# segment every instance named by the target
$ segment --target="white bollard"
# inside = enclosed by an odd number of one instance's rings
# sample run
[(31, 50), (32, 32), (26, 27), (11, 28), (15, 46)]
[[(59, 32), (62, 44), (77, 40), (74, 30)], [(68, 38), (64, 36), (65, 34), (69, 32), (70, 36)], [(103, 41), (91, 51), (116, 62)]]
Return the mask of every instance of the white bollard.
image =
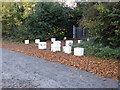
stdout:
[(54, 41), (53, 44), (61, 44), (61, 41)]
[(84, 54), (84, 48), (81, 48), (78, 47), (74, 48), (74, 55), (77, 56), (83, 56)]
[(45, 42), (39, 42), (38, 45), (38, 49), (46, 49), (47, 47), (47, 43)]
[(37, 43), (37, 45), (40, 41), (40, 39), (35, 39), (35, 43)]
[(87, 40), (88, 41), (90, 41), (88, 37)]
[(73, 40), (66, 40), (66, 46), (72, 46), (73, 44)]
[(78, 40), (78, 43), (81, 43), (82, 41), (83, 40)]
[(29, 40), (25, 40), (25, 42), (24, 40), (25, 44), (29, 44)]
[(65, 36), (63, 40), (66, 40), (68, 38), (66, 37)]
[(51, 42), (52, 42), (56, 41), (56, 38), (51, 38)]
[(70, 46), (63, 46), (63, 52), (69, 54), (73, 51), (71, 51), (72, 49), (72, 47)]
[(55, 52), (56, 51), (61, 51), (61, 45), (59, 44), (51, 44), (51, 51)]

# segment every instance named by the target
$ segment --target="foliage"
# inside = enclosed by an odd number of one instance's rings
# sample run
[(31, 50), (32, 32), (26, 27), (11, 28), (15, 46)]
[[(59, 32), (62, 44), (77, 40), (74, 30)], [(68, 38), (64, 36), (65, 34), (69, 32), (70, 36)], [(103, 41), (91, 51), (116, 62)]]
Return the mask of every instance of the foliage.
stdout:
[(119, 55), (120, 49), (120, 23), (119, 19), (120, 9), (119, 11), (120, 3), (118, 2), (106, 3), (102, 3), (100, 2), (98, 3), (78, 3), (80, 4), (79, 6), (81, 7), (76, 7), (80, 9), (81, 9), (82, 13), (82, 17), (79, 21), (79, 25), (84, 29), (87, 29), (89, 31), (90, 41), (91, 42), (85, 42), (81, 44), (74, 46), (73, 47), (73, 48), (78, 46), (80, 47), (84, 47), (85, 49), (85, 53), (88, 55), (93, 55), (105, 58), (111, 58), (120, 59), (120, 53)]
[(114, 48), (117, 47), (119, 47), (120, 46), (119, 42), (120, 44), (120, 22), (119, 18), (120, 20), (119, 14), (120, 16), (120, 9), (119, 11), (120, 3), (110, 3), (106, 5), (99, 3), (100, 4), (96, 5), (96, 9), (97, 9), (99, 13), (99, 17), (97, 18), (101, 19), (99, 21), (101, 22), (97, 25), (96, 29), (97, 35), (96, 41), (97, 40), (100, 42), (105, 43), (103, 44), (108, 45)]
[[(24, 29), (22, 31), (18, 31), (20, 30), (18, 29), (22, 27), (19, 27), (23, 24), (25, 19), (31, 12), (33, 8), (34, 3), (30, 3), (24, 2), (25, 3), (21, 2), (3, 2), (2, 5), (2, 35), (3, 39), (7, 39), (8, 40), (12, 39), (15, 40), (19, 38), (19, 36)], [(32, 9), (30, 10), (28, 10), (28, 9)], [(30, 7), (31, 5), (31, 8)]]
[(2, 8), (2, 20), (3, 28), (2, 26), (3, 30), (3, 38), (6, 37), (6, 38), (11, 36), (12, 33), (13, 35), (18, 24), (19, 25), (22, 23), (20, 21), (21, 17), (21, 13), (19, 10), (20, 14), (19, 14), (16, 12), (20, 9), (19, 8), (15, 6), (18, 4), (14, 3), (3, 3), (4, 6)]
[(104, 58), (106, 58), (111, 59), (109, 58), (119, 59), (120, 61), (120, 55), (119, 51), (120, 53), (120, 48), (117, 48), (113, 49), (108, 46), (104, 46), (104, 45), (100, 43), (96, 43), (93, 41), (87, 41), (85, 42), (80, 43), (82, 44), (74, 45), (72, 48), (72, 49), (76, 47), (81, 47), (85, 48), (85, 54), (99, 57)]
[(64, 36), (68, 37), (68, 38), (72, 36), (72, 27), (74, 20), (73, 20), (76, 14), (74, 10), (68, 7), (64, 7), (64, 6), (58, 3), (48, 2), (29, 3), (27, 2), (3, 2), (2, 7), (2, 21), (3, 27), (2, 29), (3, 39), (7, 39), (8, 40), (13, 39), (13, 40), (21, 42), (22, 40), (30, 38), (28, 39), (32, 40), (36, 38), (39, 38), (43, 40), (47, 40), (51, 38), (51, 37), (55, 37), (58, 39), (63, 39)]
[(88, 7), (86, 11), (84, 13), (83, 11), (83, 16), (81, 20), (80, 19), (80, 23), (81, 27), (85, 28), (89, 30), (89, 33), (90, 37), (94, 38), (94, 42), (99, 43), (101, 43), (106, 46), (110, 46), (112, 48), (116, 48), (120, 46), (120, 24), (119, 26), (120, 22), (119, 19), (120, 9), (119, 11), (120, 3), (118, 2), (114, 2), (116, 3), (111, 2), (113, 3), (93, 3), (85, 4), (87, 5), (83, 8), (86, 9), (86, 7)]
[[(92, 41), (88, 42), (85, 42), (81, 44), (77, 45), (85, 48), (85, 53), (89, 55), (93, 55), (106, 58), (113, 58), (120, 59), (120, 54), (119, 56), (120, 48), (120, 20), (120, 15), (119, 17), (120, 12), (119, 7), (120, 7), (120, 3), (118, 2), (104, 3), (106, 2), (100, 3), (102, 2), (77, 3), (77, 7), (73, 9), (70, 8), (56, 2), (37, 2), (39, 3), (29, 2), (3, 2), (2, 5), (2, 33), (3, 39), (6, 39), (10, 41), (17, 41), (21, 42), (26, 39), (35, 40), (33, 39), (39, 38), (42, 40), (47, 40), (51, 38), (51, 37), (55, 37), (58, 39), (63, 39), (64, 36), (68, 37), (66, 38), (71, 38), (72, 34), (72, 25), (79, 26), (89, 31), (90, 40)], [(72, 46), (75, 47), (77, 46)]]
[(72, 21), (68, 18), (72, 17), (70, 15), (70, 11), (71, 11), (73, 10), (67, 7), (64, 7), (58, 3), (48, 2), (39, 2), (41, 3), (37, 3), (34, 14), (29, 15), (26, 20), (25, 23), (25, 24), (27, 28), (27, 32), (29, 32), (28, 36), (34, 36), (30, 38), (32, 39), (39, 38), (42, 40), (47, 40), (51, 38), (52, 37), (56, 37), (57, 39), (61, 39), (65, 36), (71, 37), (70, 36), (72, 28)]

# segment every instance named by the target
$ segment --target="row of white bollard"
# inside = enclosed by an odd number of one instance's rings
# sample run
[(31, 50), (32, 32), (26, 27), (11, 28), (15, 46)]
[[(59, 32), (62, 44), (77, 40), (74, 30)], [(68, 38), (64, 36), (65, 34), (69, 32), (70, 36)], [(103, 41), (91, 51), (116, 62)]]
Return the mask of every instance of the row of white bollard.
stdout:
[[(53, 44), (51, 44), (51, 51), (56, 52), (57, 51), (63, 51), (63, 52), (68, 54), (72, 53), (72, 50), (73, 40), (66, 40), (66, 42), (65, 46), (62, 47), (62, 50), (61, 49), (61, 41), (56, 41), (56, 38), (51, 38), (51, 42), (53, 42)], [(39, 44), (38, 45), (38, 49), (47, 49), (47, 43), (45, 42), (40, 42), (40, 39), (35, 39), (35, 43)], [(78, 48), (74, 48), (74, 55), (79, 56), (83, 56), (84, 54), (84, 48), (76, 47)], [(29, 40), (25, 40), (25, 44), (29, 44)], [(78, 40), (78, 43), (81, 43), (82, 41), (83, 40)], [(65, 37), (65, 39), (66, 39), (66, 38)]]
[[(73, 45), (73, 41), (71, 40), (66, 40), (66, 47), (67, 45), (72, 46)], [(35, 39), (35, 43), (39, 43), (40, 41), (40, 39)], [(51, 42), (53, 42), (57, 40), (55, 38), (51, 38)], [(29, 40), (25, 40), (25, 44), (29, 44), (30, 43)], [(81, 43), (82, 41), (83, 40), (78, 40), (78, 43)]]
[[(47, 47), (47, 43), (45, 42), (40, 42), (40, 39), (35, 39), (35, 43), (38, 44), (38, 49), (46, 49)], [(29, 40), (25, 40), (25, 44), (29, 44), (30, 43)]]
[[(29, 44), (31, 42), (29, 40), (25, 40), (24, 42), (25, 44)], [(35, 43), (37, 43), (37, 45), (40, 41), (40, 39), (35, 39)]]

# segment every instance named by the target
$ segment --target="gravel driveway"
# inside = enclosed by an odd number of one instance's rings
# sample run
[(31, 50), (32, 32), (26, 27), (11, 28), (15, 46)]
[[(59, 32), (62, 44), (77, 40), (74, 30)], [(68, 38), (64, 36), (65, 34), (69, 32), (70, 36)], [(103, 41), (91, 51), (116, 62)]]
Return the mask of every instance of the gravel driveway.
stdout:
[(17, 88), (118, 88), (118, 81), (115, 79), (107, 79), (95, 74), (94, 74), (84, 71), (71, 67), (66, 66), (55, 62), (51, 62), (38, 58), (20, 53), (17, 53), (9, 50), (3, 49), (2, 50), (2, 87), (5, 88), (10, 88), (8, 87)]

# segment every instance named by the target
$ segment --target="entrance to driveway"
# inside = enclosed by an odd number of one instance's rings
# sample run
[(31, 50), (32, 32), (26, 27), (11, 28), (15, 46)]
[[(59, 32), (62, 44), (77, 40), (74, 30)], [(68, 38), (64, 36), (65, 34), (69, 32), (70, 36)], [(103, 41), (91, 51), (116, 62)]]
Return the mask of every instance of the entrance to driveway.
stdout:
[[(17, 88), (118, 88), (118, 81), (114, 79), (109, 79), (103, 78), (99, 75), (93, 74), (89, 72), (84, 71), (71, 67), (66, 66), (55, 62), (51, 62), (38, 58), (20, 53), (19, 53), (4, 49), (2, 49), (2, 87), (5, 88), (10, 88), (8, 87)], [(100, 77), (102, 78), (97, 78)]]

